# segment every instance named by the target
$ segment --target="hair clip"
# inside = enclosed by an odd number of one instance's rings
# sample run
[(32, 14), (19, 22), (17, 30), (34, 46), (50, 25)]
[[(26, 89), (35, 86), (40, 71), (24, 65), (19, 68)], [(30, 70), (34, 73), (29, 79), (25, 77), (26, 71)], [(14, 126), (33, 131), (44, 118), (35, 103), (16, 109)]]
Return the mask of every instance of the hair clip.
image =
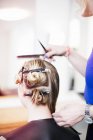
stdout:
[(40, 91), (44, 94), (49, 94), (50, 93), (50, 89), (46, 87), (47, 88), (45, 88)]
[(24, 75), (24, 73), (35, 72), (51, 72), (50, 69), (41, 68), (38, 68), (36, 69), (29, 70), (21, 71)]
[(32, 96), (32, 93), (24, 93), (24, 96)]
[(45, 72), (47, 72), (51, 73), (51, 70), (49, 69), (45, 69)]

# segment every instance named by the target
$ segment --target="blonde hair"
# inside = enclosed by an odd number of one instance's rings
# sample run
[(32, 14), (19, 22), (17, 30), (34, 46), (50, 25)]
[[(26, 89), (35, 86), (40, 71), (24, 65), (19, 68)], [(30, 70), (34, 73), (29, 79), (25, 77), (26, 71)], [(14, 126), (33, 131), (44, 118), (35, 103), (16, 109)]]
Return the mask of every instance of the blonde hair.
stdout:
[[(31, 95), (30, 97), (32, 102), (36, 104), (37, 105), (41, 105), (39, 104), (45, 105), (47, 104), (52, 114), (55, 110), (55, 108), (57, 97), (58, 97), (59, 89), (59, 76), (56, 69), (53, 65), (48, 62), (44, 60), (38, 59), (33, 59), (33, 60), (25, 62), (21, 69), (21, 70), (18, 75), (19, 76), (17, 80), (17, 84), (18, 83), (21, 85), (24, 81), (26, 86), (28, 80), (29, 84), (33, 87), (31, 87), (27, 85), (27, 87), (29, 90), (30, 91), (31, 89)], [(28, 70), (36, 70), (34, 69), (38, 69), (42, 70), (38, 72), (37, 71), (33, 71), (32, 73)], [(28, 73), (24, 73), (22, 77), (22, 68), (24, 68), (23, 72), (24, 71), (28, 71)], [(49, 88), (48, 93), (47, 90), (48, 86)], [(48, 70), (50, 71), (46, 71), (46, 69)], [(44, 90), (43, 88), (44, 86)]]

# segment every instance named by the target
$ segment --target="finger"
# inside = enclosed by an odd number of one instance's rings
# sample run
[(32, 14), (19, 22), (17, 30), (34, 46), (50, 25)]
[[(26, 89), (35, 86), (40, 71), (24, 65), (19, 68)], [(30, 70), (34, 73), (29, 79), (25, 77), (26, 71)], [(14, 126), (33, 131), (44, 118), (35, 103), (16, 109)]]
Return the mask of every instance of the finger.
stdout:
[(63, 120), (61, 119), (63, 118), (54, 118), (54, 119), (57, 123), (61, 123), (61, 122), (65, 123), (67, 121)]
[(71, 127), (71, 125), (69, 124), (67, 124), (62, 127)]
[(53, 118), (57, 123), (64, 122), (66, 121), (61, 118), (63, 117), (53, 117)]
[(70, 125), (65, 122), (60, 121), (62, 122), (58, 122), (56, 123), (60, 126), (63, 126)]
[(63, 117), (63, 115), (61, 115), (65, 113), (64, 112), (63, 110), (62, 114), (60, 113), (62, 112), (58, 111), (51, 114), (55, 117)]
[(45, 60), (51, 63), (51, 62), (55, 61), (55, 59), (51, 57), (52, 58), (46, 58), (46, 56), (39, 56), (40, 59)]
[(72, 126), (78, 123), (82, 120), (82, 119), (81, 115), (80, 117), (74, 120), (67, 120), (65, 121), (67, 126), (68, 123), (70, 127), (71, 126)]
[(49, 47), (45, 49), (48, 51), (51, 51), (51, 48)]
[(55, 52), (50, 50), (50, 51), (45, 54), (46, 59), (47, 58), (50, 58), (55, 55)]
[(50, 63), (54, 62), (56, 60), (53, 58), (45, 58), (42, 60), (45, 60), (49, 62)]
[(60, 113), (56, 112), (51, 115), (56, 118), (57, 117), (61, 117)]
[(58, 114), (54, 115), (53, 116), (54, 119), (59, 119), (57, 118), (62, 119), (62, 115), (61, 117), (59, 114), (57, 115)]

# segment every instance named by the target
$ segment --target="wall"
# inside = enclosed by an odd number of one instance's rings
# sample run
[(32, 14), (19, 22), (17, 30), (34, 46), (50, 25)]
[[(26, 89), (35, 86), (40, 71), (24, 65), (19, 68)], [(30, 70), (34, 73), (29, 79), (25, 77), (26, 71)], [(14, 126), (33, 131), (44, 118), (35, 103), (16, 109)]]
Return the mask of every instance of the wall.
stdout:
[[(0, 87), (2, 88), (6, 87), (7, 88), (15, 88), (16, 86), (14, 82), (16, 72), (17, 72), (19, 67), (23, 62), (24, 61), (16, 59), (16, 56), (22, 54), (27, 54), (36, 52), (41, 52), (42, 50), (38, 44), (37, 41), (38, 39), (47, 47), (48, 42), (49, 43), (61, 45), (59, 44), (68, 44), (72, 46), (76, 46), (80, 53), (88, 57), (91, 50), (92, 42), (93, 31), (92, 28), (92, 19), (90, 22), (90, 19), (86, 20), (75, 14), (75, 6), (74, 1), (70, 0), (56, 0), (50, 0), (52, 1), (46, 0), (36, 0), (38, 1), (34, 1), (33, 7), (34, 11), (33, 12), (33, 16), (21, 21), (13, 22), (6, 22), (0, 21), (0, 63), (1, 67), (0, 74)], [(54, 65), (56, 66), (60, 74), (61, 83), (60, 90), (61, 93), (65, 93), (69, 90), (69, 86), (71, 78), (75, 77), (75, 85), (74, 89), (78, 91), (83, 92), (84, 84), (84, 78), (83, 78), (75, 71), (74, 70), (65, 58), (57, 58), (57, 60)], [(74, 20), (78, 21), (79, 25), (79, 27), (77, 31), (77, 22), (73, 22)], [(30, 8), (30, 4), (28, 3)], [(72, 28), (71, 26), (72, 23)]]

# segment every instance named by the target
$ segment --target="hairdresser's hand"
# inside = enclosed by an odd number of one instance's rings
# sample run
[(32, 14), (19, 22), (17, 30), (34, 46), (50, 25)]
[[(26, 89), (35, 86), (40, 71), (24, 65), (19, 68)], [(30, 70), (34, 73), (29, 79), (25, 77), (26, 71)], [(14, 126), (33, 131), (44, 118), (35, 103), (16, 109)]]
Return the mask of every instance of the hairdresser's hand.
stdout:
[(72, 103), (67, 105), (63, 108), (64, 107), (62, 107), (59, 112), (57, 112), (53, 113), (53, 116), (55, 120), (59, 126), (69, 127), (74, 125), (83, 120), (84, 119), (85, 105), (86, 104), (81, 103), (83, 104), (79, 103)]
[(65, 55), (67, 46), (62, 46), (50, 45), (48, 49), (47, 47), (47, 51), (48, 51), (45, 55), (46, 58), (51, 58), (56, 55), (56, 56), (60, 56)]

